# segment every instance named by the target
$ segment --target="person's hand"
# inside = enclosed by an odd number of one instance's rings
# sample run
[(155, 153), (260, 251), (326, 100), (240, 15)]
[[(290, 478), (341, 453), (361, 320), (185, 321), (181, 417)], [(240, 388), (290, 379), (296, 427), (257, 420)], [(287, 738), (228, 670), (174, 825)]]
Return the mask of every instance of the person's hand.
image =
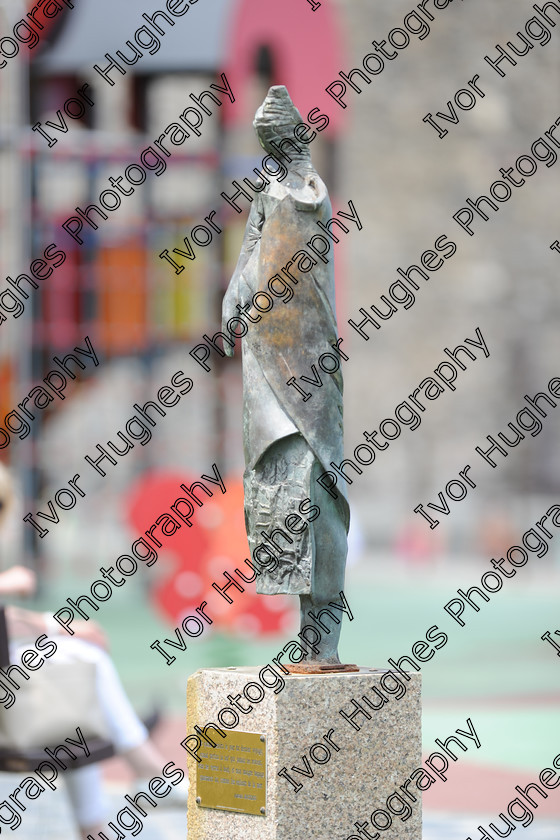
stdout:
[(109, 642), (103, 630), (95, 621), (89, 620), (79, 620), (72, 623), (72, 628), (76, 637), (95, 645), (107, 651), (109, 648)]
[(0, 595), (13, 595), (25, 597), (32, 595), (35, 591), (37, 582), (35, 573), (28, 568), (20, 565), (16, 565), (5, 571), (0, 573)]

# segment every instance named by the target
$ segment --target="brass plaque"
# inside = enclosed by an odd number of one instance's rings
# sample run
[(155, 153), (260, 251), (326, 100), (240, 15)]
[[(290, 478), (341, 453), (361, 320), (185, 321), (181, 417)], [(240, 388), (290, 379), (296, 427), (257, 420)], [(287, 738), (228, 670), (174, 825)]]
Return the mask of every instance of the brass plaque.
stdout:
[(196, 802), (201, 807), (261, 816), (266, 814), (266, 741), (261, 734), (235, 731), (228, 731), (226, 738), (216, 743), (216, 747), (207, 746), (198, 752), (203, 761), (197, 763), (196, 774)]

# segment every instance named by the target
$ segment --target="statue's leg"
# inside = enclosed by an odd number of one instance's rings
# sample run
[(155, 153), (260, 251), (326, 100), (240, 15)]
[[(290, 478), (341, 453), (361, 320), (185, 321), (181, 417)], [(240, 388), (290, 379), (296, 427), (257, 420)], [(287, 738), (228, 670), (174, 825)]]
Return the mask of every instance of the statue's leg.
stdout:
[[(329, 664), (336, 664), (340, 662), (338, 652), (338, 644), (342, 624), (337, 625), (323, 612), (319, 619), (325, 627), (329, 627), (329, 634), (311, 618), (310, 613), (316, 617), (323, 609), (327, 608), (330, 599), (320, 602), (308, 595), (300, 595), (300, 605), (301, 629), (307, 626), (316, 629), (321, 635), (321, 640), (314, 645), (319, 649), (319, 654), (313, 651), (307, 656), (306, 661), (319, 661)], [(308, 634), (308, 639), (314, 638)], [(331, 607), (329, 612), (333, 612)]]
[[(306, 624), (316, 628), (321, 635), (321, 639), (316, 645), (320, 650), (319, 654), (312, 652), (308, 660), (319, 660), (335, 663), (339, 662), (338, 645), (344, 613), (328, 606), (329, 602), (341, 603), (340, 593), (344, 586), (344, 576), (347, 552), (347, 535), (343, 511), (339, 503), (327, 494), (322, 494), (320, 500), (320, 515), (312, 524), (313, 552), (314, 556), (312, 594), (300, 596), (300, 615), (302, 629)], [(312, 616), (322, 623), (322, 628)]]

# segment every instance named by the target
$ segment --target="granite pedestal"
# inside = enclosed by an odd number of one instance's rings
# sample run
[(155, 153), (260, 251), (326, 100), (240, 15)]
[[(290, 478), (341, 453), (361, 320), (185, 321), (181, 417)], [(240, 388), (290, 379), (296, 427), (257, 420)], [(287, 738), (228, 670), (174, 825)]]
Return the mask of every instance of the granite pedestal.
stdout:
[[(201, 669), (189, 678), (187, 692), (187, 736), (193, 736), (198, 725), (199, 748), (195, 737), (189, 737), (188, 769), (191, 782), (188, 807), (188, 840), (334, 840), (380, 836), (385, 840), (421, 840), (421, 793), (413, 787), (411, 792), (418, 798), (409, 815), (401, 802), (407, 802), (399, 788), (413, 770), (421, 765), (421, 676), (413, 671), (408, 679), (395, 672), (365, 668), (358, 672), (323, 675), (284, 675), (285, 685), (275, 694), (273, 672), (255, 667)], [(239, 812), (205, 807), (209, 786), (219, 801), (223, 791), (227, 791)], [(263, 754), (253, 746), (241, 747), (227, 744), (228, 732), (257, 733), (248, 743), (262, 743)], [(266, 778), (266, 804), (258, 814), (243, 813), (243, 808), (262, 805), (263, 783)], [(397, 790), (401, 799), (393, 798), (389, 809), (386, 800)], [(210, 723), (221, 729), (225, 737), (216, 732)], [(355, 822), (368, 826), (359, 830)], [(197, 767), (200, 788), (197, 792)]]

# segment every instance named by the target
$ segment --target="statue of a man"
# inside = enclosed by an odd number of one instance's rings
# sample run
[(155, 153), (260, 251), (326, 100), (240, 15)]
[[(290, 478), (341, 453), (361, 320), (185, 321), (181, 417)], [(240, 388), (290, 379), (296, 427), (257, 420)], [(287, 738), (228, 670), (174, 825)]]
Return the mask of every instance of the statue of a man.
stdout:
[[(344, 488), (335, 500), (328, 494), (318, 494), (317, 477), (343, 458), (342, 375), (332, 359), (338, 357), (333, 256), (322, 258), (305, 246), (313, 236), (325, 233), (316, 223), (330, 220), (331, 206), (325, 185), (313, 167), (307, 145), (294, 141), (294, 127), (303, 121), (284, 86), (274, 86), (256, 113), (254, 124), (261, 146), (289, 169), (284, 179), (274, 178), (254, 197), (238, 262), (223, 302), (223, 330), (233, 317), (242, 337), (244, 403), (243, 426), (246, 469), (244, 479), (246, 529), (252, 556), (262, 571), (257, 580), (257, 591), (262, 594), (299, 594), (302, 626), (316, 624), (310, 617), (328, 606), (329, 601), (340, 601), (339, 593), (343, 590), (349, 511)], [(320, 620), (332, 630), (325, 633), (310, 658), (337, 664), (340, 627), (326, 613)], [(319, 356), (328, 352), (333, 373), (325, 373), (318, 365)], [(301, 374), (322, 382), (302, 389)], [(234, 350), (224, 343), (224, 350), (231, 356)], [(301, 389), (287, 383), (294, 377)]]

